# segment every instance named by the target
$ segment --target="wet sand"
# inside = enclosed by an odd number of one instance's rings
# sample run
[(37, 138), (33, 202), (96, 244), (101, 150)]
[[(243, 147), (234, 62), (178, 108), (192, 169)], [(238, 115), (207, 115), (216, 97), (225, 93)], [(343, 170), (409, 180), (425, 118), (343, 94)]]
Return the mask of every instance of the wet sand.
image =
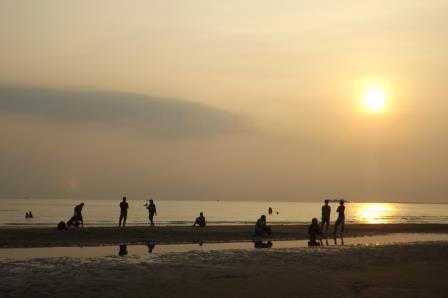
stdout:
[[(64, 231), (59, 231), (55, 228), (0, 228), (0, 247), (35, 247), (116, 245), (121, 243), (134, 244), (157, 243), (161, 244), (172, 243), (213, 242), (242, 241), (249, 241), (253, 239), (253, 226), (211, 226), (203, 228), (182, 226), (151, 227), (128, 227), (124, 228), (112, 227), (95, 227), (75, 228)], [(394, 233), (448, 233), (448, 224), (351, 224), (346, 226), (344, 237), (353, 237)], [(272, 226), (273, 235), (265, 239), (278, 240), (301, 240), (307, 238), (307, 225), (283, 225), (281, 226)], [(329, 232), (333, 231), (331, 226)]]
[(448, 242), (384, 246), (288, 249), (272, 250), (263, 249), (247, 251), (240, 250), (180, 253), (166, 254), (154, 259), (119, 257), (86, 259), (66, 258), (39, 259), (23, 261), (8, 261), (0, 262), (0, 292), (2, 297), (182, 297), (367, 297), (448, 297), (448, 287), (446, 282), (448, 263)]

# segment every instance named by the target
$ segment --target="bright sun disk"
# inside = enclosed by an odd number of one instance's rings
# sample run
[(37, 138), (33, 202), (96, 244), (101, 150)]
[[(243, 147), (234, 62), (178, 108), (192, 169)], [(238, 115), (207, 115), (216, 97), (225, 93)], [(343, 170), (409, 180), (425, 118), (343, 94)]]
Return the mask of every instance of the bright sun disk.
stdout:
[(385, 94), (383, 90), (377, 87), (370, 87), (364, 92), (363, 97), (363, 103), (365, 107), (366, 108), (370, 111), (375, 112), (377, 112), (383, 109), (385, 104)]

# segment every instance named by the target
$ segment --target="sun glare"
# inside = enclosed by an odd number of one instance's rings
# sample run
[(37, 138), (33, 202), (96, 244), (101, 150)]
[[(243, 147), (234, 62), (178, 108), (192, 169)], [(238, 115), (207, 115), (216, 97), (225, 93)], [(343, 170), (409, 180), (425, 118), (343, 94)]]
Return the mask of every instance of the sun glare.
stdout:
[(384, 91), (380, 88), (375, 86), (370, 86), (372, 87), (367, 88), (364, 93), (363, 96), (363, 103), (365, 108), (369, 111), (373, 112), (377, 112), (381, 111), (384, 107), (385, 103), (385, 95)]

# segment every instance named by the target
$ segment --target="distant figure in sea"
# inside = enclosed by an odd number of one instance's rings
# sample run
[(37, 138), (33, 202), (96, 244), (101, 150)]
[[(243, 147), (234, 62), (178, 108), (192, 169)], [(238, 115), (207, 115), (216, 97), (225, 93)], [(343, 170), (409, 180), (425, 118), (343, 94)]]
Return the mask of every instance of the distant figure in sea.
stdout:
[(345, 219), (345, 210), (344, 201), (342, 198), (340, 201), (340, 204), (337, 209), (338, 217), (335, 223), (334, 235), (338, 234), (337, 233), (338, 226), (341, 225), (341, 235), (342, 235), (344, 231)]
[(322, 231), (325, 224), (325, 234), (329, 233), (328, 232), (328, 229), (330, 224), (330, 220), (331, 208), (328, 204), (329, 204), (329, 200), (327, 199), (323, 202), (326, 204), (322, 206), (321, 225), (321, 227)]
[(129, 206), (126, 200), (126, 197), (123, 197), (122, 201), (119, 206), (120, 206), (120, 212), (119, 223), (119, 228), (123, 222), (123, 227), (125, 227), (127, 216), (127, 211), (129, 207)]
[(29, 218), (33, 218), (34, 217), (31, 211), (29, 211)]
[(81, 203), (81, 204), (75, 206), (74, 209), (74, 214), (72, 218), (67, 222), (67, 227), (73, 227), (71, 226), (78, 227), (79, 225), (83, 226), (83, 222), (82, 211), (84, 204), (85, 203)]
[(25, 218), (28, 219), (33, 218), (33, 215), (31, 211), (27, 212), (26, 211)]
[(268, 214), (271, 215), (272, 215), (273, 211), (273, 210), (270, 206), (268, 209)]
[(318, 243), (316, 240), (322, 235), (322, 233), (321, 226), (319, 226), (317, 218), (313, 218), (312, 221), (312, 222), (308, 229), (308, 235), (309, 239), (308, 246), (317, 246), (322, 245), (322, 242), (320, 238)]
[(156, 207), (153, 201), (153, 199), (150, 199), (148, 204), (145, 205), (148, 210), (149, 214), (149, 219), (151, 226), (154, 226), (154, 222), (153, 219), (155, 215), (157, 215)]
[(205, 227), (206, 225), (206, 220), (204, 216), (203, 217), (203, 212), (200, 212), (200, 216), (196, 218), (195, 223), (192, 225), (194, 226), (198, 225), (200, 227)]
[(272, 234), (272, 231), (270, 227), (266, 225), (266, 217), (267, 216), (263, 215), (257, 220), (255, 227), (255, 235), (260, 236), (264, 235), (265, 234), (269, 236)]

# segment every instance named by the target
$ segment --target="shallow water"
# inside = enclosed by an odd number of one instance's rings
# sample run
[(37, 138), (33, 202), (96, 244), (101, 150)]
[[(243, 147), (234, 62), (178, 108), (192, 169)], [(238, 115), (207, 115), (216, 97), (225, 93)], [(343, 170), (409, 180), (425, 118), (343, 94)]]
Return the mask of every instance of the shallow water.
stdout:
[[(120, 255), (120, 251), (124, 246), (127, 253), (121, 257), (156, 257), (165, 254), (171, 253), (194, 252), (221, 251), (227, 250), (284, 249), (304, 248), (308, 246), (308, 240), (296, 240), (292, 241), (272, 241), (272, 248), (256, 248), (254, 242), (201, 243), (181, 244), (159, 244), (149, 243), (146, 245), (131, 245), (103, 246), (81, 247), (56, 247), (34, 248), (4, 248), (0, 249), (0, 260), (23, 260), (39, 258), (60, 258), (64, 257), (81, 258), (93, 258), (116, 257)], [(402, 233), (377, 236), (371, 236), (342, 238), (323, 240), (323, 247), (329, 247), (354, 246), (373, 246), (423, 242), (448, 241), (448, 234), (421, 234)], [(268, 242), (263, 240), (262, 244), (258, 243), (257, 246), (265, 246)]]
[[(258, 202), (236, 201), (163, 201), (156, 200), (158, 214), (155, 219), (157, 225), (191, 225), (200, 212), (203, 211), (210, 225), (253, 224), (261, 214), (267, 214), (268, 207), (273, 207), (273, 215), (268, 215), (268, 222), (272, 224), (301, 224), (308, 223), (312, 217), (320, 218), (321, 202)], [(83, 213), (86, 226), (116, 226), (118, 221), (120, 199), (114, 200), (77, 200), (55, 199), (2, 199), (0, 207), (0, 227), (27, 227), (50, 226), (55, 227), (59, 221), (67, 221), (73, 214), (73, 207), (82, 201), (86, 202)], [(448, 204), (415, 204), (393, 203), (355, 203), (347, 202), (346, 207), (346, 222), (352, 223), (448, 223)], [(143, 200), (129, 200), (128, 225), (148, 225), (148, 214)], [(332, 223), (336, 218), (337, 203), (331, 203), (332, 211)], [(34, 219), (25, 219), (24, 216), (27, 211), (33, 211)]]

